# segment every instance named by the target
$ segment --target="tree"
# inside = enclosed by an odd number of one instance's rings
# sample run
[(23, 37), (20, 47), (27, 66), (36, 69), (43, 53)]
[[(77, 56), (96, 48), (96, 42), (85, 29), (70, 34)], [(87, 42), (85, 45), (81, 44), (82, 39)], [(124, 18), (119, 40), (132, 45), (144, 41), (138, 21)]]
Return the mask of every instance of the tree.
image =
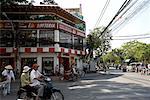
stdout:
[(118, 48), (111, 50), (113, 51), (109, 52), (106, 54), (102, 56), (103, 60), (105, 63), (108, 62), (114, 64), (120, 64), (126, 59), (131, 59), (133, 61), (137, 62), (141, 62), (146, 63), (144, 64), (150, 63), (150, 44), (148, 44), (136, 41), (132, 41), (128, 42), (123, 45), (121, 46), (123, 47), (116, 49)]
[(136, 41), (132, 41), (125, 43), (122, 47), (122, 49), (124, 54), (124, 58), (127, 59), (132, 59), (132, 60), (146, 63), (150, 62), (150, 44), (143, 43)]
[[(111, 36), (109, 32), (110, 31), (107, 31), (103, 33), (102, 32), (104, 29), (104, 27), (98, 27), (100, 28), (96, 28), (92, 31), (90, 33), (87, 37), (87, 43), (89, 51), (90, 54), (93, 55), (93, 51), (95, 51), (97, 56), (101, 56), (107, 52), (109, 50), (110, 46), (110, 40)], [(91, 57), (93, 57), (92, 55)]]
[(122, 51), (121, 49), (114, 49), (110, 52), (109, 52), (106, 54), (102, 56), (104, 62), (108, 62), (112, 64), (121, 64), (123, 60), (123, 58), (122, 54), (123, 56)]
[(28, 1), (26, 0), (1, 0), (0, 3), (0, 4), (4, 6), (5, 5), (12, 5), (22, 3), (28, 3)]

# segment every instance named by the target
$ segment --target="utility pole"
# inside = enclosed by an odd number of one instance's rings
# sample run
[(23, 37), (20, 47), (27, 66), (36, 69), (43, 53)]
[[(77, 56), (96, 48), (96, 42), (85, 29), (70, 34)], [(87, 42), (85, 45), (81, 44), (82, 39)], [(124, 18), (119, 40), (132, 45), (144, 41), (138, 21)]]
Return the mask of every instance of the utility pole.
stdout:
[(17, 64), (18, 66), (17, 61), (19, 55), (18, 52), (19, 54), (18, 49), (18, 45), (17, 41), (18, 43), (17, 38), (17, 32), (15, 28), (18, 28), (18, 24), (17, 23), (15, 27), (12, 20), (10, 20), (10, 19), (5, 12), (2, 12), (2, 16), (3, 15), (7, 18), (8, 22), (9, 20), (11, 25), (12, 31), (13, 36), (14, 34), (14, 41), (13, 42), (14, 46), (13, 44), (14, 48), (14, 57), (15, 65), (14, 63), (15, 69), (16, 71), (17, 68)]

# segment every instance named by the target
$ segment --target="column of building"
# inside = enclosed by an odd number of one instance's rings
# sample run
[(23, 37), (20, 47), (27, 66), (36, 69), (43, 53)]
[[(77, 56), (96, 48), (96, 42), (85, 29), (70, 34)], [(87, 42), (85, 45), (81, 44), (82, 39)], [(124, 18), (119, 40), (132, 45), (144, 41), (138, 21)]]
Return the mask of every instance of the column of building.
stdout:
[(59, 33), (60, 35), (59, 30), (54, 30), (54, 36), (55, 46), (54, 44), (55, 49), (56, 57), (54, 57), (54, 74), (56, 71), (55, 67), (58, 65), (59, 65), (59, 60), (58, 56), (60, 51), (59, 42)]

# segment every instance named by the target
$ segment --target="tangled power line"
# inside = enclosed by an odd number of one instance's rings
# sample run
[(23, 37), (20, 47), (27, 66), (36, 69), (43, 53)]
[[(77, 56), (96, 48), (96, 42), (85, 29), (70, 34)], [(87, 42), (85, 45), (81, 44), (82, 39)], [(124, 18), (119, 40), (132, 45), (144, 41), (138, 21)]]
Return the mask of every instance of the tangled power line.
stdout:
[[(140, 1), (142, 2), (138, 4), (140, 5), (138, 5), (134, 7), (133, 7), (134, 6), (137, 2), (139, 0), (136, 0), (136, 1), (132, 3), (132, 4), (129, 8), (131, 8), (125, 11), (125, 13), (123, 13), (120, 17), (119, 17), (121, 21), (118, 20), (118, 24), (116, 20), (116, 24), (113, 26), (111, 26), (111, 30), (112, 28), (111, 33), (117, 33), (117, 31), (118, 31), (122, 28), (127, 24), (129, 23), (129, 20), (130, 22), (132, 18), (136, 16), (135, 15), (142, 13), (143, 9), (148, 7), (150, 0), (146, 0)], [(127, 11), (129, 11), (131, 9), (131, 10), (133, 11), (130, 11), (131, 12), (126, 15), (124, 14), (127, 13)], [(130, 7), (132, 7), (134, 8), (130, 9), (132, 8)], [(124, 15), (125, 17), (122, 16)], [(122, 17), (122, 21), (121, 19)]]
[[(143, 9), (149, 7), (150, 0), (125, 0), (124, 2), (118, 11), (113, 18), (102, 32), (101, 34), (104, 34), (107, 30), (109, 28), (111, 29), (111, 33), (113, 34), (118, 32), (116, 31), (118, 31), (131, 21), (132, 18), (136, 16), (135, 15), (142, 13)], [(144, 37), (134, 37), (137, 36), (144, 36), (147, 34), (142, 34), (144, 35), (134, 35), (126, 36), (126, 38), (125, 37), (121, 39), (115, 39), (111, 38), (114, 40), (124, 40), (139, 39), (150, 38), (150, 36)], [(95, 27), (97, 27), (101, 20), (107, 8), (110, 1), (111, 0), (107, 0), (103, 9), (101, 12), (101, 13), (98, 20), (97, 21), (95, 25)], [(118, 38), (119, 36), (118, 37), (117, 36), (113, 36), (117, 38)], [(128, 37), (133, 37), (131, 38), (127, 38)], [(124, 36), (120, 36), (121, 38), (122, 37)]]
[(96, 28), (100, 23), (108, 7), (110, 2), (110, 0), (107, 0), (102, 10), (96, 23), (94, 28)]

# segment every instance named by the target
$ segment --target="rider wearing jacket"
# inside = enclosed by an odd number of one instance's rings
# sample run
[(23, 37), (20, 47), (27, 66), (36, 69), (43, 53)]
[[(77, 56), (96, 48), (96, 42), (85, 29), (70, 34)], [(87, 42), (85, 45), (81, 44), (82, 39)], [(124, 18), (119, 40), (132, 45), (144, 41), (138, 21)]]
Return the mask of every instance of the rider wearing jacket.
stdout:
[(30, 92), (34, 92), (35, 89), (31, 86), (30, 76), (29, 73), (31, 68), (27, 66), (24, 66), (23, 71), (21, 75), (21, 87), (27, 90), (27, 93), (29, 93), (28, 96), (29, 94), (30, 96)]

